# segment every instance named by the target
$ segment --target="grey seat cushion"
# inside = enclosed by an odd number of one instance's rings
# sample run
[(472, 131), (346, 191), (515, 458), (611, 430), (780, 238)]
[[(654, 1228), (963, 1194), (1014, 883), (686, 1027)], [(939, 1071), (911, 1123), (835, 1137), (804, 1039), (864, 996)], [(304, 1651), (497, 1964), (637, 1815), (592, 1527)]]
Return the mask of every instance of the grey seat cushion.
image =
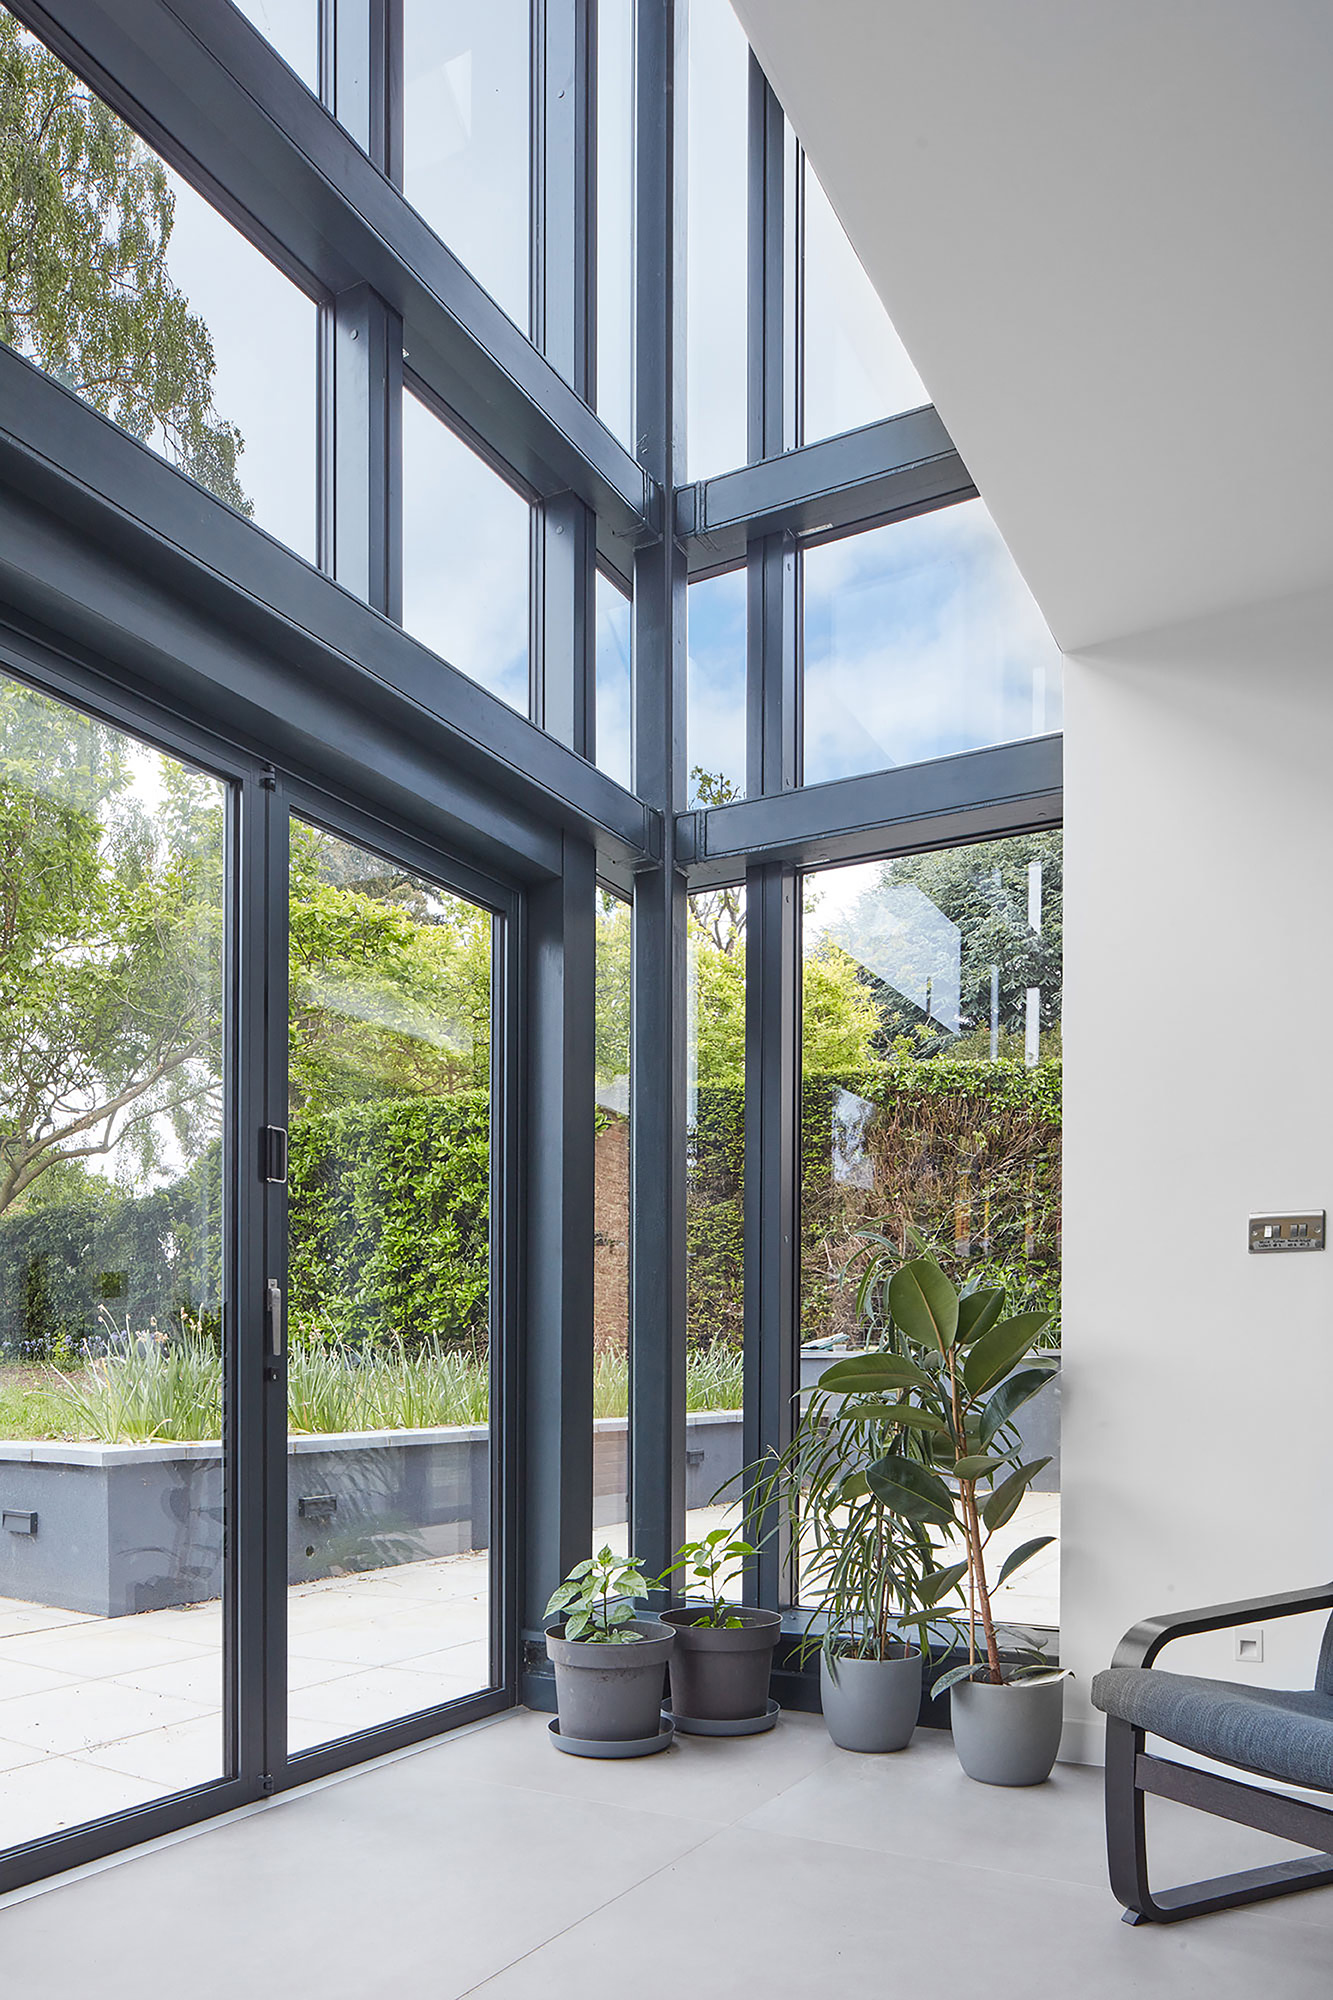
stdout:
[(1093, 1703), (1102, 1711), (1185, 1748), (1257, 1773), (1333, 1792), (1333, 1695), (1324, 1692), (1274, 1690), (1174, 1674), (1157, 1669), (1113, 1668), (1095, 1675), (1091, 1689)]

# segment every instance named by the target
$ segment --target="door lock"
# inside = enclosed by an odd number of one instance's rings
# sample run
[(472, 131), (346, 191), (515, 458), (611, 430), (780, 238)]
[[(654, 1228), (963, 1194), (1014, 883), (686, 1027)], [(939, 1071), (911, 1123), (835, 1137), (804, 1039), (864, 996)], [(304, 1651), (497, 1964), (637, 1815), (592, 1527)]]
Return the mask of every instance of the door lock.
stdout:
[(266, 1312), (268, 1339), (267, 1343), (269, 1363), (265, 1371), (267, 1380), (276, 1380), (279, 1372), (277, 1365), (283, 1357), (283, 1291), (278, 1279), (269, 1278), (266, 1283)]

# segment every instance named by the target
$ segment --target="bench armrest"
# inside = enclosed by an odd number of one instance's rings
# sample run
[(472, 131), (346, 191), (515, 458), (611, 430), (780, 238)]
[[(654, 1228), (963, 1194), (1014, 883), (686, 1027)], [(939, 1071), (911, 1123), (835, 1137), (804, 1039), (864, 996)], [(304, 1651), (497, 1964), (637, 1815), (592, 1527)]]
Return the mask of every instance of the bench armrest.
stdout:
[(1114, 1667), (1149, 1667), (1163, 1648), (1178, 1638), (1226, 1628), (1259, 1620), (1333, 1609), (1333, 1583), (1310, 1588), (1177, 1613), (1160, 1614), (1137, 1623), (1119, 1642), (1112, 1663)]

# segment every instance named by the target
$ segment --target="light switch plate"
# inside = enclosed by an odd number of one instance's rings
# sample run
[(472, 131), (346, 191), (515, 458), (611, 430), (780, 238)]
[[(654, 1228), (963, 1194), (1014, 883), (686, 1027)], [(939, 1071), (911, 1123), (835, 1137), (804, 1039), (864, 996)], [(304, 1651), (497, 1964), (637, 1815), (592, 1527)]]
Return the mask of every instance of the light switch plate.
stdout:
[(1251, 1215), (1249, 1219), (1249, 1250), (1251, 1254), (1298, 1253), (1323, 1250), (1325, 1246), (1325, 1210), (1292, 1213)]

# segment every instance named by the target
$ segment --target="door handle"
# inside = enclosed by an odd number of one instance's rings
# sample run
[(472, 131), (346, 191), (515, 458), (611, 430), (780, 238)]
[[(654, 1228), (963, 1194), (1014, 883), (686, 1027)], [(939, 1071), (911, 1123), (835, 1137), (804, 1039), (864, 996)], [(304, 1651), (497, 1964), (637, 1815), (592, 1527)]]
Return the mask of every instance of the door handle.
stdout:
[(279, 1281), (270, 1277), (266, 1284), (266, 1313), (268, 1325), (268, 1349), (271, 1360), (281, 1360), (283, 1352), (283, 1292)]

